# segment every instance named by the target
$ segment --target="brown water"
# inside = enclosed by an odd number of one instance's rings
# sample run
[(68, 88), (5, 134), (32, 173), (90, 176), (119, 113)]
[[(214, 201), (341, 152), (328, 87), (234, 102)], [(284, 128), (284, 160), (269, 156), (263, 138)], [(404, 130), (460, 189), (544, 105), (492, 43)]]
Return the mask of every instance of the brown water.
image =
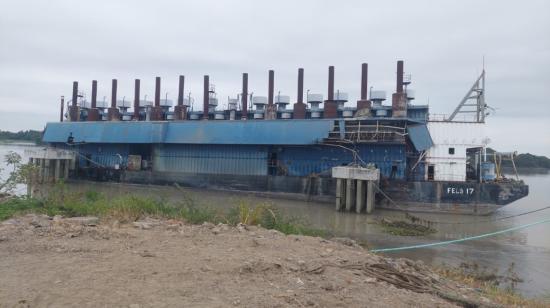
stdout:
[[(169, 187), (87, 182), (72, 183), (67, 186), (79, 191), (92, 190), (100, 191), (108, 195), (116, 195), (128, 193), (151, 196), (157, 196), (176, 201), (186, 195), (190, 195), (203, 204), (211, 207), (230, 208), (242, 200), (246, 200), (252, 204), (269, 202), (289, 215), (303, 217), (314, 227), (328, 230), (339, 236), (345, 236), (365, 242), (372, 248), (395, 247), (455, 239), (497, 231), (545, 219), (550, 219), (550, 210), (504, 220), (487, 222), (487, 220), (521, 213), (550, 205), (550, 173), (549, 174), (523, 175), (522, 179), (531, 187), (529, 196), (503, 208), (493, 215), (488, 217), (441, 214), (417, 214), (417, 216), (433, 221), (441, 221), (468, 222), (460, 225), (444, 224), (436, 224), (437, 233), (426, 236), (416, 237), (395, 236), (385, 233), (376, 222), (377, 218), (386, 217), (401, 219), (405, 216), (400, 212), (394, 211), (376, 210), (373, 215), (335, 212), (332, 204), (324, 204), (260, 197), (249, 194)], [(445, 264), (458, 265), (463, 262), (473, 262), (504, 273), (511, 263), (515, 263), (515, 271), (525, 282), (518, 284), (518, 290), (526, 296), (537, 297), (550, 295), (550, 222), (501, 235), (449, 245), (390, 253), (386, 255), (422, 260), (433, 265)], [(24, 147), (11, 145), (0, 145), (0, 158), (10, 149), (21, 153)]]

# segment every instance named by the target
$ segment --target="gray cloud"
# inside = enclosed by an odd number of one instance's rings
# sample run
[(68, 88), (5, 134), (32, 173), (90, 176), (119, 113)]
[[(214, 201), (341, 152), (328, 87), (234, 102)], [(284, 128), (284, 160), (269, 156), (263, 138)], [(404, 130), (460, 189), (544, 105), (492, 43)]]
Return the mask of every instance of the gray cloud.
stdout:
[[(353, 102), (359, 94), (360, 63), (368, 61), (370, 85), (391, 92), (394, 87), (395, 61), (404, 58), (406, 71), (412, 74), (418, 103), (429, 103), (433, 113), (450, 113), (480, 72), (484, 55), (487, 71), (487, 102), (497, 109), (491, 132), (505, 131), (506, 119), (527, 125), (537, 122), (536, 129), (521, 127), (525, 132), (493, 140), (504, 148), (520, 142), (505, 144), (510, 140), (522, 141), (523, 151), (537, 151), (550, 154), (548, 92), (550, 81), (550, 4), (546, 1), (395, 1), (384, 3), (365, 1), (128, 1), (3, 1), (0, 12), (0, 129), (41, 128), (46, 121), (56, 121), (59, 95), (70, 95), (72, 80), (78, 80), (83, 91), (89, 91), (92, 79), (99, 80), (99, 97), (109, 95), (111, 77), (119, 80), (119, 95), (131, 97), (134, 77), (142, 79), (144, 94), (153, 95), (154, 76), (163, 76), (163, 92), (174, 98), (179, 74), (186, 75), (186, 87), (200, 101), (203, 74), (209, 74), (222, 100), (239, 92), (241, 72), (249, 72), (252, 92), (265, 95), (267, 88), (267, 69), (275, 69), (276, 89), (295, 97), (298, 66), (305, 68), (305, 87), (313, 92), (326, 93), (327, 65), (336, 65), (336, 85), (338, 89), (349, 92)], [(525, 145), (524, 138), (530, 138), (531, 143)], [(31, 111), (29, 118), (20, 115)]]

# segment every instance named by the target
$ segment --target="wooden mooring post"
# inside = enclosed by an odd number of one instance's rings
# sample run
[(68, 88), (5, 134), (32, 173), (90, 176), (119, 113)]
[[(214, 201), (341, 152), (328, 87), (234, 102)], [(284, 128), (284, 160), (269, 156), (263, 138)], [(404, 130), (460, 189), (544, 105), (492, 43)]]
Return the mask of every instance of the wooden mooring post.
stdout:
[(332, 168), (332, 177), (336, 179), (336, 210), (339, 211), (344, 210), (348, 212), (355, 210), (356, 213), (362, 213), (366, 208), (366, 213), (369, 214), (374, 210), (375, 194), (375, 185), (378, 185), (380, 174), (379, 169), (356, 167), (343, 166)]

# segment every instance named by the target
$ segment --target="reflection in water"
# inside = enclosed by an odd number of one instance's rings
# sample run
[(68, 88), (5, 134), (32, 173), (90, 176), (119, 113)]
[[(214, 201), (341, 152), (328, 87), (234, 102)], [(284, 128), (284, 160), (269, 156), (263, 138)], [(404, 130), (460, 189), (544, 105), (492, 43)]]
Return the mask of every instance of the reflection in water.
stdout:
[[(550, 175), (545, 174), (521, 176), (530, 186), (530, 195), (505, 207), (490, 217), (424, 213), (416, 215), (428, 220), (446, 222), (467, 222), (467, 224), (439, 224), (435, 226), (437, 233), (419, 237), (394, 236), (384, 232), (376, 220), (382, 217), (404, 220), (404, 214), (396, 211), (377, 210), (371, 215), (335, 212), (332, 204), (320, 204), (289, 200), (264, 198), (245, 193), (210, 191), (196, 189), (109, 183), (81, 182), (66, 184), (69, 189), (77, 191), (97, 190), (111, 196), (130, 193), (146, 196), (157, 196), (173, 201), (182, 200), (184, 195), (190, 196), (201, 205), (229, 209), (243, 200), (253, 204), (269, 202), (288, 215), (306, 218), (313, 227), (326, 229), (339, 236), (345, 236), (367, 243), (369, 247), (384, 248), (449, 240), (487, 233), (550, 218), (550, 210), (504, 220), (487, 222), (488, 219), (513, 215), (550, 205)], [(526, 281), (518, 286), (519, 291), (529, 296), (537, 296), (550, 293), (550, 224), (542, 224), (531, 228), (492, 237), (455, 244), (430, 248), (387, 253), (391, 256), (422, 260), (429, 264), (444, 264), (458, 265), (463, 262), (475, 262), (482, 266), (497, 268), (503, 273), (513, 261), (517, 274)], [(0, 146), (0, 155), (7, 151), (6, 146)]]

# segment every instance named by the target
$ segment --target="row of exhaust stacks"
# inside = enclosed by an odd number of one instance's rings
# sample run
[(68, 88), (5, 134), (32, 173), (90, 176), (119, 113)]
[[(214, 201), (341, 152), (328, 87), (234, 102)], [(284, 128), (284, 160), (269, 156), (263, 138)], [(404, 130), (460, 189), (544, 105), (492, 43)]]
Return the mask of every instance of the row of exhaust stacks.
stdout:
[[(392, 107), (393, 117), (407, 117), (407, 100), (404, 88), (404, 62), (400, 60), (397, 64), (396, 92), (392, 94)], [(357, 102), (357, 109), (355, 117), (370, 116), (371, 102), (367, 97), (368, 91), (368, 63), (362, 63), (361, 98)], [(324, 101), (324, 118), (337, 118), (337, 103), (334, 99), (334, 66), (328, 66), (328, 99)], [(293, 119), (304, 119), (306, 115), (306, 105), (303, 101), (304, 68), (298, 68), (298, 85), (297, 102), (293, 107)], [(174, 120), (181, 121), (187, 119), (187, 108), (184, 104), (184, 87), (185, 77), (180, 74), (179, 79), (178, 99), (177, 104), (174, 108)], [(268, 86), (268, 102), (265, 119), (276, 119), (276, 110), (274, 104), (274, 71), (269, 69)], [(154, 104), (151, 111), (151, 121), (159, 121), (163, 119), (163, 110), (160, 105), (161, 85), (161, 78), (156, 76)], [(120, 121), (120, 113), (116, 105), (117, 99), (117, 79), (112, 79), (111, 105), (108, 109), (108, 121)], [(88, 112), (88, 121), (97, 121), (101, 120), (97, 104), (97, 80), (92, 80), (91, 107)], [(73, 82), (72, 103), (69, 107), (69, 121), (79, 121), (79, 108), (77, 104), (78, 94), (78, 81)], [(204, 79), (203, 106), (203, 119), (208, 120), (209, 104), (209, 76), (205, 74)], [(242, 81), (242, 110), (248, 110), (248, 74), (243, 72)], [(134, 119), (139, 119), (140, 79), (135, 79), (134, 106)], [(63, 122), (63, 108), (64, 104), (62, 98), (60, 122)], [(247, 120), (247, 112), (243, 112), (242, 120)]]

